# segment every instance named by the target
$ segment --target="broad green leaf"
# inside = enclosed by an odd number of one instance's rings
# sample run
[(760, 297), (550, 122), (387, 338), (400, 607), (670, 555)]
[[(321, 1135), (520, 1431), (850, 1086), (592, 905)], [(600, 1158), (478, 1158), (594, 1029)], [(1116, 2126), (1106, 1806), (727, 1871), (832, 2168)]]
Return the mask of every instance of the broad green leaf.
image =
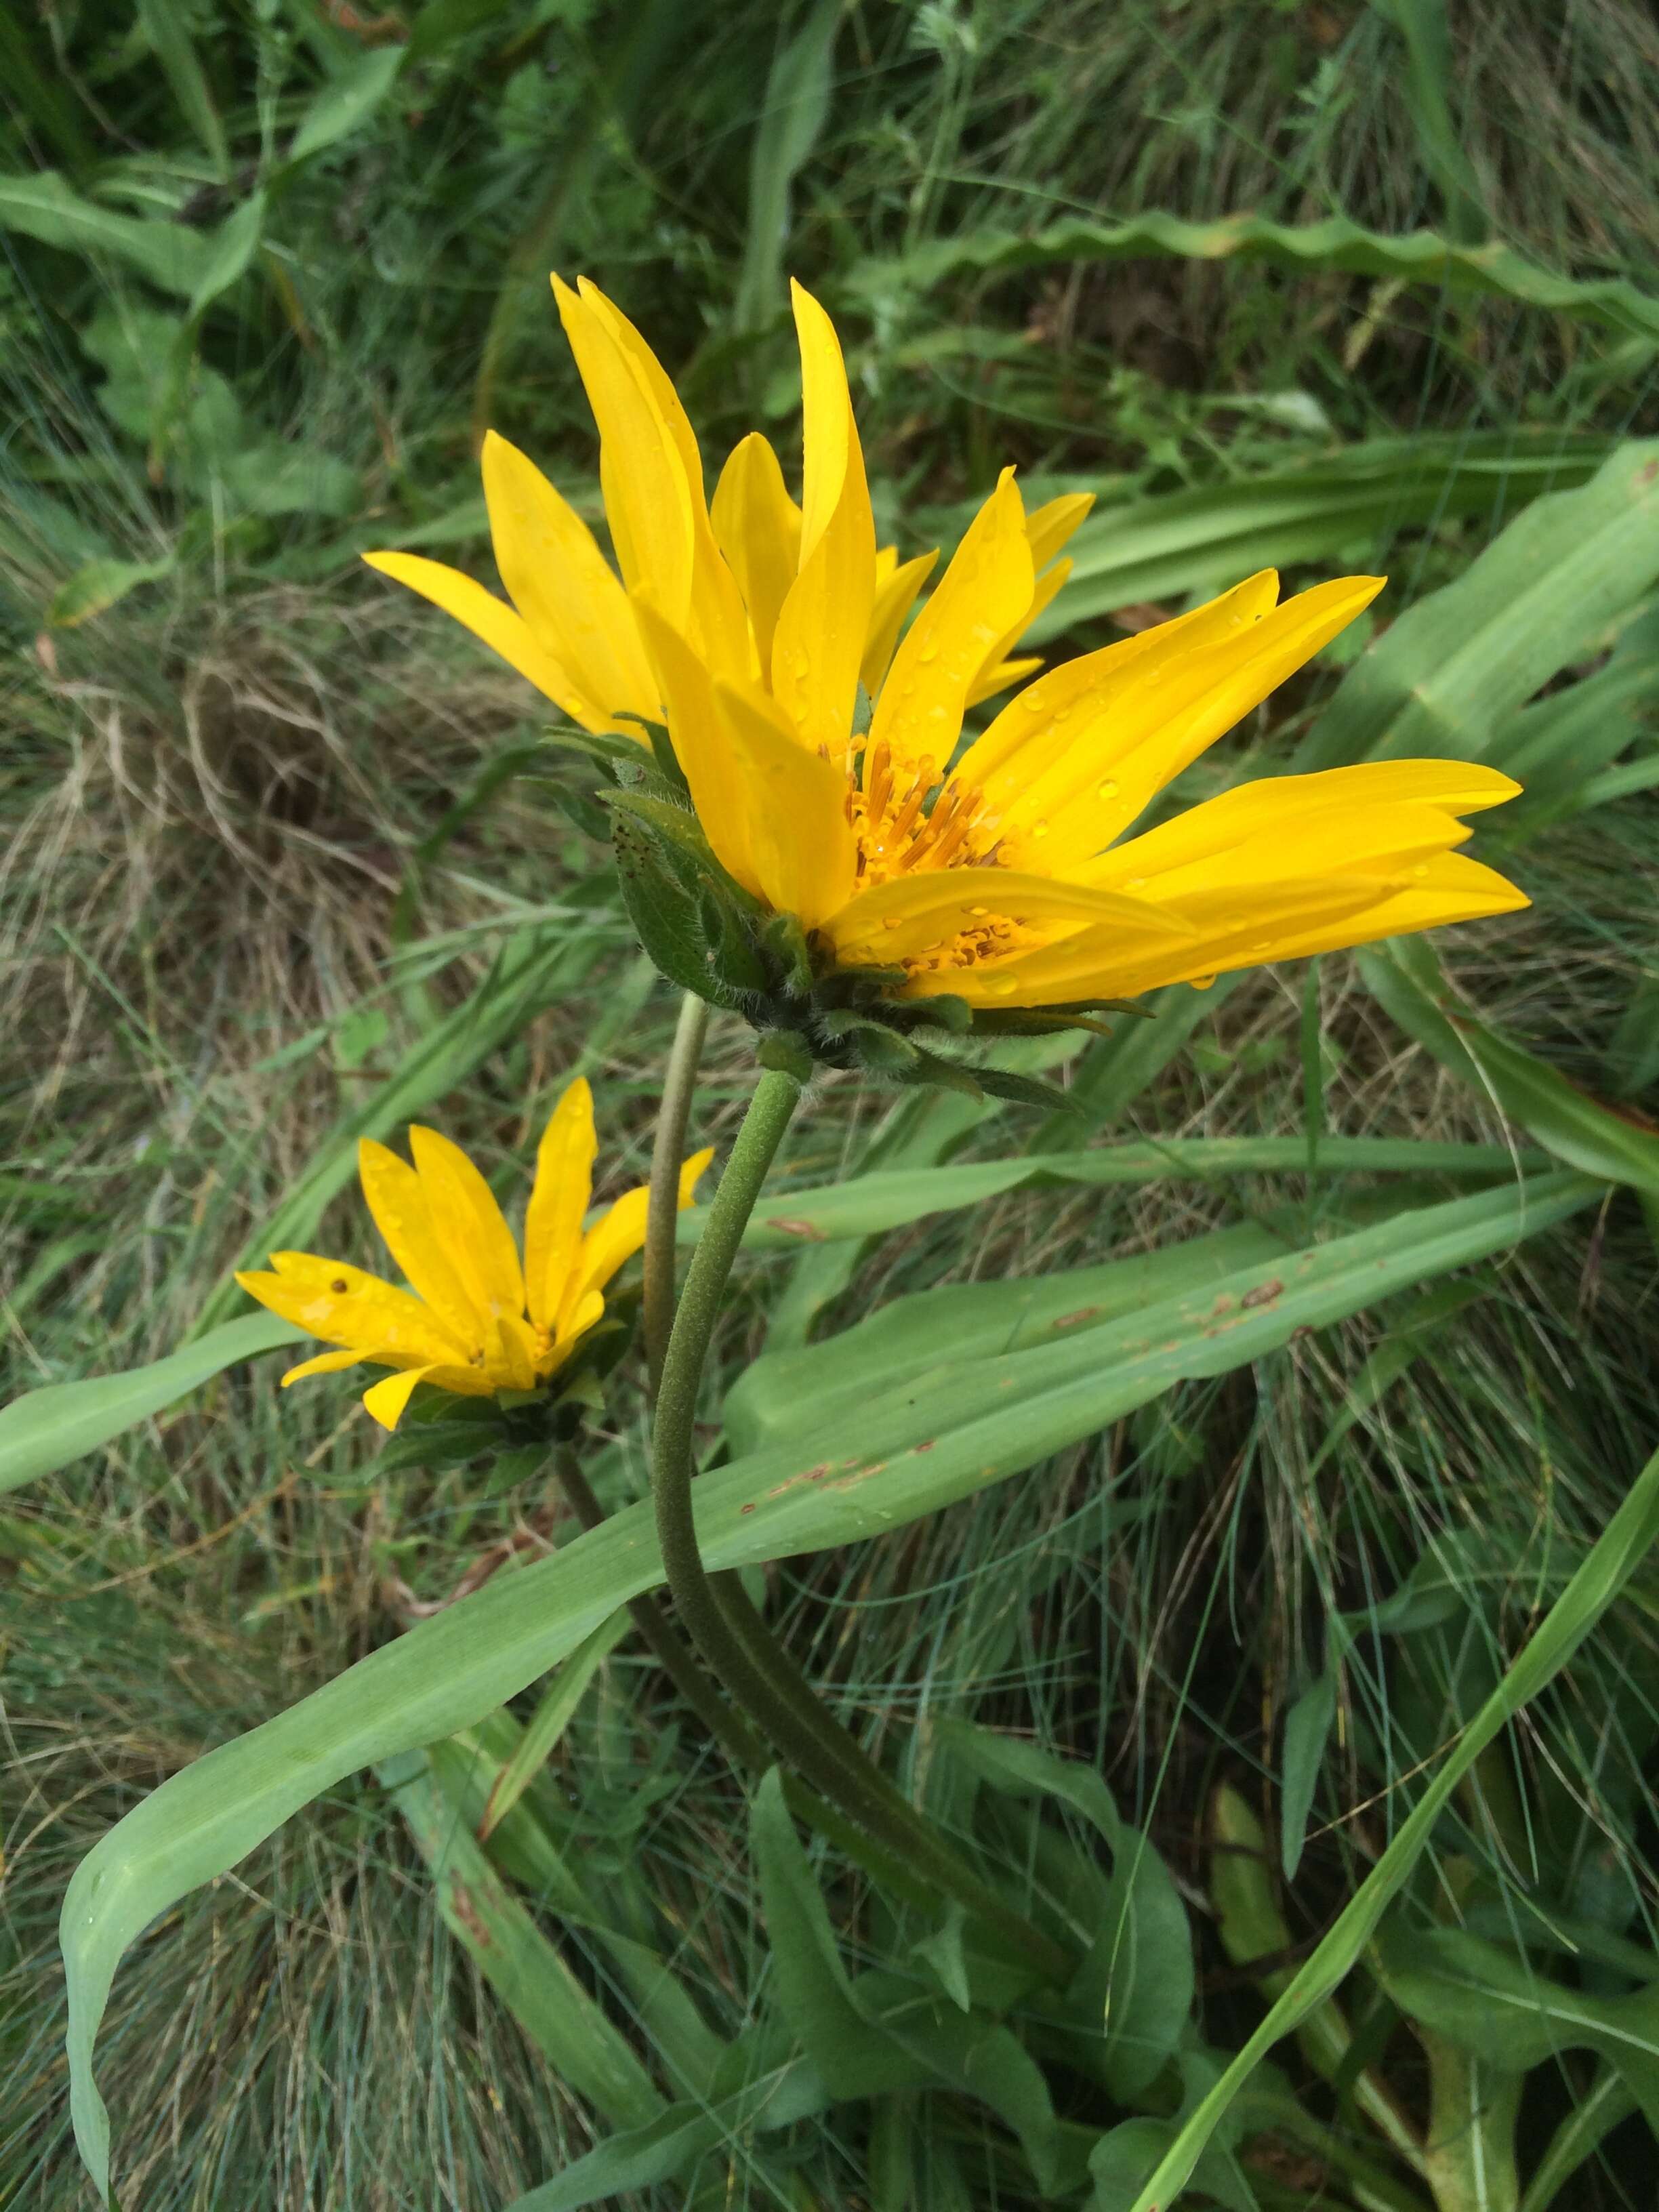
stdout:
[(1070, 216), (1030, 234), (992, 228), (941, 236), (903, 256), (857, 264), (846, 279), (848, 290), (880, 303), (959, 276), (984, 276), (1066, 264), (1164, 257), (1185, 259), (1259, 261), (1294, 270), (1320, 270), (1425, 284), (1438, 291), (1498, 297), (1588, 321), (1626, 337), (1659, 339), (1659, 303), (1625, 279), (1575, 280), (1548, 271), (1502, 243), (1463, 246), (1425, 228), (1399, 236), (1370, 232), (1341, 216), (1295, 227), (1245, 213), (1202, 223), (1155, 211), (1118, 224)]
[(363, 125), (387, 96), (398, 76), (410, 49), (395, 43), (362, 52), (317, 94), (304, 114), (288, 150), (284, 167), (290, 168), (331, 146)]
[(258, 190), (243, 201), (217, 232), (189, 302), (189, 323), (192, 331), (209, 306), (245, 274), (261, 243), (267, 204), (267, 194)]
[(0, 230), (10, 230), (58, 247), (86, 255), (108, 255), (137, 269), (159, 288), (187, 299), (193, 296), (214, 254), (212, 236), (177, 222), (120, 215), (77, 194), (55, 171), (44, 171), (33, 175), (0, 177)]
[(1614, 1111), (1580, 1090), (1555, 1070), (1479, 1019), (1453, 994), (1433, 949), (1419, 938), (1365, 950), (1358, 956), (1361, 975), (1370, 991), (1395, 1021), (1449, 1069), (1563, 1162), (1602, 1178), (1659, 1195), (1659, 1133)]
[(1637, 2105), (1618, 2069), (1604, 2061), (1589, 2090), (1577, 2099), (1547, 2145), (1528, 2183), (1520, 2212), (1547, 2212), (1578, 2168), (1594, 2155), (1604, 2136), (1637, 2109)]
[[(716, 1571), (842, 1545), (890, 1530), (950, 1504), (1090, 1435), (1183, 1379), (1227, 1373), (1425, 1279), (1486, 1257), (1595, 1201), (1606, 1187), (1583, 1176), (1554, 1175), (1412, 1212), (1227, 1279), (1211, 1296), (1169, 1301), (1086, 1337), (988, 1362), (823, 1431), (814, 1465), (793, 1450), (761, 1451), (705, 1474), (695, 1486), (699, 1534), (706, 1561)], [(353, 1771), (472, 1725), (561, 1660), (628, 1599), (662, 1577), (648, 1500), (627, 1509), (546, 1559), (505, 1575), (363, 1659), (297, 1705), (169, 1778), (94, 1844), (70, 1881), (60, 1925), (68, 1977), (72, 2110), (78, 2143), (100, 2191), (108, 2190), (108, 2123), (91, 2070), (94, 2040), (120, 1954), (147, 1924), (191, 1889), (234, 1865), (287, 1818)], [(1568, 1590), (1577, 1641), (1632, 1565), (1659, 1483), (1658, 1458)], [(1536, 1686), (1528, 1653), (1511, 1673), (1522, 1700)], [(1554, 1650), (1547, 1623), (1534, 1649)]]
[[(745, 1249), (786, 1249), (836, 1238), (867, 1237), (909, 1224), (933, 1213), (983, 1202), (1021, 1186), (1115, 1186), (1186, 1181), (1216, 1183), (1243, 1174), (1306, 1174), (1306, 1140), (1298, 1137), (1121, 1140), (1083, 1152), (874, 1173), (829, 1187), (797, 1189), (759, 1206), (744, 1237)], [(1480, 1177), (1513, 1176), (1518, 1162), (1502, 1147), (1389, 1139), (1328, 1139), (1320, 1147), (1316, 1168), (1321, 1175), (1361, 1172)], [(688, 1245), (699, 1237), (708, 1208), (693, 1206), (679, 1215), (678, 1239)]]
[(161, 1361), (121, 1373), (47, 1385), (26, 1392), (0, 1409), (0, 1493), (65, 1466), (178, 1401), (228, 1366), (276, 1347), (301, 1341), (303, 1332), (262, 1310), (216, 1327)]
[(1164, 1297), (1186, 1293), (1287, 1250), (1287, 1239), (1249, 1224), (1139, 1257), (1027, 1279), (948, 1285), (896, 1299), (820, 1344), (763, 1355), (746, 1368), (726, 1395), (723, 1418), (732, 1449), (744, 1452), (813, 1431), (838, 1413), (854, 1412), (877, 1390), (888, 1390), (941, 1368), (1017, 1352), (1110, 1321)]
[(1388, 1905), (1404, 1886), (1453, 1794), (1482, 1752), (1568, 1662), (1659, 1539), (1659, 1454), (1655, 1454), (1637, 1478), (1629, 1493), (1535, 1632), (1461, 1735), (1436, 1775), (1326, 1935), (1191, 2117), (1135, 2200), (1131, 2212), (1158, 2212), (1173, 2203), (1191, 2177), (1205, 2146), (1255, 2068), (1278, 2042), (1334, 1993), (1360, 1956)]
[(1510, 2071), (1528, 2071), (1571, 2048), (1589, 2048), (1616, 2069), (1652, 2129), (1659, 2134), (1659, 1981), (1619, 1996), (1601, 1997), (1553, 1981), (1534, 1966), (1460, 1929), (1402, 1925), (1387, 1929), (1376, 1954), (1382, 1985), (1402, 2011), (1475, 2057), (1499, 2056)]
[(162, 579), (172, 573), (176, 565), (176, 555), (171, 552), (149, 562), (131, 562), (112, 558), (96, 558), (86, 563), (60, 586), (47, 607), (46, 622), (53, 628), (72, 628), (109, 610), (140, 586)]
[(1220, 589), (1262, 568), (1290, 568), (1352, 556), (1354, 547), (1382, 546), (1398, 532), (1462, 516), (1510, 511), (1543, 493), (1583, 483), (1613, 448), (1600, 436), (1518, 432), (1463, 438), (1454, 435), (1360, 442), (1335, 456), (1208, 486), (1108, 507), (1086, 520), (1066, 546), (1073, 568), (1064, 590), (1025, 635), (1036, 644), (1065, 634), (1078, 623), (1138, 603), (1167, 601)]
[(1618, 447), (1589, 483), (1533, 501), (1457, 580), (1408, 609), (1353, 665), (1309, 735), (1297, 764), (1311, 769), (1375, 758), (1449, 757), (1507, 766), (1504, 738), (1518, 708), (1644, 597), (1659, 576), (1659, 441)]
[(616, 2125), (629, 2127), (647, 2124), (660, 2115), (665, 2104), (631, 2049), (500, 1876), (424, 1761), (416, 1756), (410, 1772), (387, 1763), (381, 1771), (434, 1877), (437, 1903), (444, 1921), (558, 2075)]
[(1057, 1757), (1037, 1746), (949, 1718), (939, 1726), (939, 1737), (952, 1756), (995, 1786), (1019, 1796), (1049, 1796), (1080, 1813), (1105, 1840), (1113, 1859), (1103, 1926), (1093, 1931), (1091, 1952), (1066, 1998), (1097, 2009), (1106, 2033), (1105, 2059), (1107, 2084), (1119, 2102), (1134, 2102), (1172, 2057), (1188, 2025), (1196, 1988), (1192, 1937), (1185, 1906), (1163, 1861), (1143, 1833), (1122, 1821), (1104, 1778), (1079, 1762)]

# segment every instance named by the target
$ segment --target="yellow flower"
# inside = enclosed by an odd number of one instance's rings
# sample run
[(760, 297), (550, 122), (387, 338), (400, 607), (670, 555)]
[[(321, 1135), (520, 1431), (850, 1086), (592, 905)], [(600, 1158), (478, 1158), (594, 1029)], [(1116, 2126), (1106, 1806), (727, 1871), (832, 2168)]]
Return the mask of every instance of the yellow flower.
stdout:
[[(413, 1167), (373, 1139), (359, 1144), (360, 1176), (370, 1212), (410, 1290), (343, 1262), (293, 1251), (271, 1255), (274, 1273), (240, 1273), (235, 1280), (258, 1301), (294, 1324), (340, 1346), (289, 1370), (282, 1383), (366, 1362), (395, 1370), (367, 1390), (362, 1402), (378, 1422), (394, 1429), (418, 1382), (476, 1397), (536, 1389), (562, 1366), (604, 1314), (604, 1286), (644, 1243), (648, 1191), (630, 1189), (585, 1231), (597, 1145), (590, 1086), (580, 1078), (560, 1097), (540, 1142), (522, 1253), (485, 1179), (463, 1151), (437, 1132), (416, 1125), (410, 1131)], [(686, 1161), (680, 1175), (679, 1205), (687, 1206), (713, 1152), (704, 1150)]]
[(483, 470), (496, 557), (517, 613), (469, 578), (405, 555), (367, 556), (454, 614), (591, 730), (629, 731), (632, 716), (665, 722), (708, 846), (742, 890), (805, 929), (817, 973), (883, 970), (884, 994), (915, 1001), (947, 994), (982, 1009), (1069, 1006), (1526, 905), (1514, 884), (1455, 850), (1470, 834), (1459, 817), (1514, 796), (1518, 785), (1493, 769), (1437, 759), (1383, 762), (1244, 785), (1139, 835), (1127, 835), (1164, 787), (1365, 608), (1383, 580), (1341, 578), (1279, 603), (1277, 575), (1266, 570), (1188, 614), (1056, 668), (1022, 690), (957, 757), (966, 709), (1037, 664), (1009, 660), (1009, 650), (1067, 571), (1055, 556), (1087, 502), (1060, 500), (1028, 515), (1010, 470), (980, 510), (937, 586), (898, 637), (932, 563), (878, 552), (842, 356), (829, 317), (796, 285), (805, 422), (802, 504), (793, 506), (772, 448), (757, 436), (738, 445), (708, 503), (695, 435), (665, 373), (632, 325), (585, 280), (574, 293), (554, 279), (560, 311), (600, 429), (602, 490), (620, 578), (571, 510), (522, 454), (492, 439)]

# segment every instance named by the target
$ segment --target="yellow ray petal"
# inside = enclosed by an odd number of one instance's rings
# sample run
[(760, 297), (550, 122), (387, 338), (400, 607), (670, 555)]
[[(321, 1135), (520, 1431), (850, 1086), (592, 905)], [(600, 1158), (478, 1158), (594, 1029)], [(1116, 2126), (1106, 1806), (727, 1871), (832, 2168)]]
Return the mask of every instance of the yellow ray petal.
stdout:
[(1195, 610), (1054, 669), (1009, 702), (963, 755), (956, 775), (963, 787), (981, 790), (994, 806), (1006, 807), (1059, 763), (1090, 742), (1109, 743), (1115, 727), (1113, 709), (1132, 684), (1158, 683), (1181, 655), (1239, 635), (1258, 624), (1276, 604), (1278, 585), (1276, 572), (1266, 569)]
[(1008, 469), (966, 533), (942, 580), (901, 641), (877, 702), (870, 735), (872, 750), (884, 740), (891, 750), (897, 788), (922, 775), (933, 781), (941, 777), (957, 744), (967, 696), (989, 653), (1023, 616), (1031, 599), (1033, 574), (1019, 492)]
[(416, 1367), (389, 1374), (364, 1394), (362, 1403), (376, 1422), (388, 1431), (394, 1431), (416, 1386), (433, 1372), (430, 1369)]
[(485, 438), (482, 457), (483, 478), (497, 564), (508, 592), (526, 620), (606, 720), (604, 726), (635, 737), (638, 732), (617, 720), (620, 713), (655, 717), (660, 713), (656, 688), (626, 595), (584, 521), (526, 456), (492, 431)]
[(336, 1372), (360, 1364), (367, 1355), (355, 1348), (349, 1347), (317, 1355), (285, 1371), (280, 1379), (280, 1387), (285, 1389), (295, 1382), (319, 1374)]
[(1048, 938), (1106, 922), (1138, 945), (1144, 939), (1182, 938), (1187, 932), (1182, 921), (1148, 902), (1036, 875), (1018, 875), (1006, 870), (966, 868), (929, 872), (894, 878), (860, 893), (820, 927), (839, 957), (861, 964), (884, 965), (924, 953), (965, 932), (985, 934), (997, 921), (1037, 931)]
[(1413, 867), (1407, 884), (1335, 929), (1315, 927), (1288, 933), (1276, 940), (1272, 959), (1292, 958), (1521, 909), (1532, 903), (1519, 888), (1495, 871), (1462, 854), (1449, 853), (1429, 862), (1421, 875)]
[(567, 1361), (582, 1338), (598, 1323), (604, 1315), (604, 1298), (596, 1290), (586, 1293), (574, 1303), (562, 1322), (560, 1334), (539, 1361), (538, 1373), (544, 1377)]
[(469, 1349), (418, 1298), (349, 1263), (287, 1250), (270, 1255), (274, 1273), (241, 1272), (235, 1278), (240, 1285), (267, 1308), (312, 1334), (368, 1352), (382, 1350), (416, 1361), (465, 1359)]
[(583, 693), (575, 680), (520, 614), (471, 578), (442, 564), (416, 556), (394, 552), (370, 552), (362, 556), (366, 564), (413, 590), (454, 617), (575, 721), (589, 729), (605, 726), (604, 710)]
[(465, 1152), (440, 1133), (416, 1124), (410, 1128), (410, 1145), (434, 1231), (465, 1292), (473, 1304), (482, 1332), (492, 1316), (506, 1311), (517, 1316), (524, 1312), (525, 1290), (515, 1241), (488, 1182)]
[(1032, 599), (1018, 622), (998, 641), (970, 688), (966, 703), (972, 708), (1038, 669), (1042, 665), (1041, 655), (1012, 659), (1005, 658), (1021, 635), (1055, 598), (1071, 575), (1072, 563), (1062, 559), (1034, 581)]
[(381, 1144), (366, 1138), (358, 1144), (359, 1177), (370, 1212), (396, 1264), (424, 1304), (456, 1334), (458, 1343), (470, 1346), (477, 1339), (477, 1316), (433, 1225), (426, 1193), (415, 1170)]
[[(649, 1188), (641, 1185), (621, 1196), (583, 1237), (580, 1257), (568, 1283), (560, 1316), (560, 1334), (573, 1332), (578, 1310), (594, 1292), (602, 1292), (619, 1269), (643, 1247), (647, 1226)], [(680, 1167), (677, 1206), (683, 1211), (692, 1203), (696, 1184), (714, 1158), (711, 1147), (687, 1158)]]
[(600, 433), (606, 509), (625, 582), (630, 593), (644, 585), (678, 628), (690, 620), (694, 539), (692, 494), (677, 426), (665, 418), (641, 362), (619, 345), (615, 323), (599, 312), (599, 295), (574, 292), (555, 274), (551, 281), (563, 325)]
[(523, 1318), (502, 1311), (494, 1316), (486, 1345), (486, 1376), (495, 1388), (526, 1391), (534, 1389), (537, 1378), (535, 1340)]
[(779, 613), (771, 664), (771, 689), (805, 745), (824, 750), (838, 769), (843, 765), (851, 740), (856, 695), (875, 597), (875, 536), (864, 466), (839, 344), (827, 314), (798, 283), (791, 286), (802, 365), (805, 459), (799, 571)]
[(750, 852), (758, 890), (774, 910), (795, 915), (809, 929), (845, 903), (855, 883), (857, 845), (847, 811), (848, 785), (844, 769), (820, 751), (808, 750), (791, 731), (779, 726), (763, 695), (744, 695), (723, 684), (715, 685), (715, 703), (731, 733), (732, 749), (750, 804)]
[[(878, 584), (860, 672), (860, 682), (872, 701), (881, 690), (906, 616), (937, 562), (939, 551), (935, 549), (900, 564), (878, 555)], [(884, 549), (890, 556), (894, 549)]]
[(988, 666), (970, 689), (966, 704), (970, 708), (1035, 674), (1043, 665), (1042, 656), (1034, 655), (1009, 659), (1000, 659)]
[(674, 753), (685, 775), (698, 821), (717, 859), (738, 884), (756, 896), (764, 896), (755, 863), (751, 825), (755, 798), (744, 783), (741, 757), (727, 719), (716, 707), (712, 678), (707, 665), (646, 593), (635, 594), (635, 611), (661, 684)]
[(1106, 887), (1134, 888), (1158, 898), (1204, 887), (1206, 869), (1236, 883), (1307, 875), (1328, 864), (1334, 867), (1394, 852), (1413, 856), (1427, 846), (1460, 842), (1468, 833), (1453, 817), (1507, 801), (1521, 789), (1510, 777), (1480, 766), (1431, 759), (1364, 763), (1308, 775), (1256, 780), (1214, 798), (1093, 859), (1078, 871), (1079, 878)]
[(1213, 742), (1231, 729), (1359, 613), (1382, 587), (1382, 579), (1352, 577), (1304, 592), (1225, 641), (1173, 656), (1148, 682), (1146, 662), (1111, 702), (1110, 715), (1078, 741), (1046, 774), (1020, 789), (1002, 811), (1003, 851), (1012, 865), (1030, 864), (1028, 843), (1043, 830), (1050, 836), (1041, 865), (1066, 869), (1091, 856), (1134, 821), (1152, 798)]
[(562, 1291), (574, 1266), (581, 1236), (581, 1224), (589, 1203), (597, 1143), (591, 1088), (586, 1078), (577, 1078), (568, 1086), (555, 1106), (538, 1146), (535, 1179), (526, 1215), (525, 1236), (525, 1270), (529, 1318), (538, 1326), (552, 1327)]
[(1060, 495), (1028, 514), (1026, 529), (1035, 568), (1040, 573), (1053, 561), (1094, 506), (1096, 495), (1091, 492)]
[[(688, 416), (665, 370), (622, 310), (585, 276), (576, 283), (580, 301), (646, 402), (646, 413), (669, 451), (681, 484), (691, 548), (686, 597), (686, 634), (714, 669), (740, 680), (757, 672), (749, 622), (735, 578), (714, 542), (703, 489), (703, 460)], [(623, 494), (632, 544), (642, 544), (634, 521), (636, 485)], [(631, 457), (625, 451), (612, 459), (618, 488), (628, 487)], [(678, 601), (653, 583), (649, 595), (672, 617)], [(636, 580), (623, 567), (631, 592), (638, 580), (650, 584), (650, 563), (644, 562)], [(564, 312), (564, 297), (555, 278), (552, 289), (560, 293), (560, 312)]]
[(779, 613), (800, 566), (801, 514), (788, 493), (775, 453), (764, 437), (757, 433), (746, 436), (734, 449), (722, 471), (712, 502), (711, 520), (715, 539), (741, 590), (753, 629), (763, 680), (769, 682), (774, 638)]

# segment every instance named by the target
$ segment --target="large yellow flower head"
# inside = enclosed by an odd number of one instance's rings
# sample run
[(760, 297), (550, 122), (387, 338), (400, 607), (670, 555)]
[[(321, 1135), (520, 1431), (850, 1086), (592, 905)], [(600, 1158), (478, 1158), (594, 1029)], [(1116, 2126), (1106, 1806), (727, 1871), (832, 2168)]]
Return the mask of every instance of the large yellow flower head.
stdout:
[[(1394, 761), (1255, 781), (1135, 835), (1134, 824), (1164, 787), (1367, 606), (1382, 580), (1341, 578), (1279, 602), (1276, 574), (1265, 570), (1189, 613), (1058, 667), (1025, 685), (963, 749), (963, 715), (971, 706), (1039, 664), (1006, 656), (1066, 573), (1056, 553), (1088, 502), (1062, 499), (1030, 514), (1006, 471), (902, 637), (898, 634), (932, 564), (879, 552), (842, 353), (829, 317), (799, 286), (793, 288), (805, 416), (801, 504), (794, 505), (771, 447), (751, 434), (732, 453), (708, 502), (695, 434), (666, 375), (633, 325), (586, 281), (572, 291), (554, 279), (561, 314), (599, 427), (602, 489), (619, 576), (574, 511), (521, 453), (492, 436), (483, 461), (496, 560), (514, 608), (459, 573), (398, 553), (368, 558), (456, 615), (590, 732), (646, 739), (644, 724), (666, 724), (672, 759), (714, 863), (759, 913), (789, 918), (805, 944), (787, 992), (847, 1006), (861, 975), (887, 1012), (994, 1027), (1000, 1010), (1071, 1010), (1219, 972), (1503, 911), (1527, 903), (1515, 885), (1455, 850), (1469, 834), (1460, 817), (1510, 798), (1519, 787), (1496, 770), (1440, 760)], [(648, 795), (629, 826), (683, 850), (672, 859), (685, 888), (684, 838)]]
[[(347, 1263), (295, 1251), (270, 1255), (273, 1273), (239, 1273), (238, 1284), (282, 1318), (338, 1346), (287, 1371), (283, 1384), (365, 1362), (393, 1370), (366, 1392), (363, 1405), (385, 1428), (394, 1428), (420, 1382), (471, 1397), (537, 1390), (565, 1364), (604, 1316), (605, 1285), (645, 1242), (647, 1188), (632, 1188), (586, 1228), (597, 1144), (590, 1085), (579, 1078), (559, 1099), (541, 1140), (521, 1250), (484, 1177), (464, 1152), (437, 1132), (416, 1125), (410, 1130), (413, 1166), (372, 1139), (359, 1145), (360, 1177), (371, 1214), (410, 1287), (404, 1290)], [(704, 1150), (687, 1160), (680, 1176), (679, 1204), (686, 1206), (713, 1153)]]

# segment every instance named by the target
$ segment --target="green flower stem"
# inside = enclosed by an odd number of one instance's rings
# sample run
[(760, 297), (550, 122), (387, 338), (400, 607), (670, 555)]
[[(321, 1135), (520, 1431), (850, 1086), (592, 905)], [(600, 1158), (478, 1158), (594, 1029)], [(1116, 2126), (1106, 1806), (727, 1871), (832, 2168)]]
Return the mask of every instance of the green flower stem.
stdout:
[[(763, 1775), (773, 1763), (772, 1749), (741, 1712), (728, 1704), (693, 1651), (678, 1634), (656, 1595), (646, 1592), (628, 1601), (630, 1614), (646, 1644), (671, 1681), (734, 1765)], [(791, 1776), (784, 1778), (785, 1796), (793, 1814), (860, 1863), (891, 1892), (925, 1911), (933, 1906), (934, 1893), (906, 1863), (879, 1849), (831, 1806)], [(607, 1517), (572, 1448), (565, 1445), (555, 1454), (555, 1472), (572, 1510), (586, 1531), (597, 1527)]]
[(988, 1888), (822, 1706), (769, 1635), (763, 1661), (726, 1607), (741, 1618), (747, 1603), (723, 1602), (703, 1565), (696, 1532), (692, 1498), (695, 1425), (700, 1383), (726, 1283), (753, 1206), (801, 1094), (796, 1076), (775, 1067), (763, 1073), (703, 1225), (674, 1320), (662, 1375), (653, 1437), (653, 1488), (660, 1548), (678, 1615), (714, 1675), (806, 1781), (879, 1844), (959, 1904), (1049, 1982), (1062, 1987), (1075, 1969), (1076, 1959)]
[(643, 1325), (652, 1401), (656, 1400), (674, 1316), (678, 1182), (685, 1149), (685, 1134), (708, 1017), (707, 1003), (689, 992), (684, 999), (665, 1071), (653, 1142), (643, 1264)]

